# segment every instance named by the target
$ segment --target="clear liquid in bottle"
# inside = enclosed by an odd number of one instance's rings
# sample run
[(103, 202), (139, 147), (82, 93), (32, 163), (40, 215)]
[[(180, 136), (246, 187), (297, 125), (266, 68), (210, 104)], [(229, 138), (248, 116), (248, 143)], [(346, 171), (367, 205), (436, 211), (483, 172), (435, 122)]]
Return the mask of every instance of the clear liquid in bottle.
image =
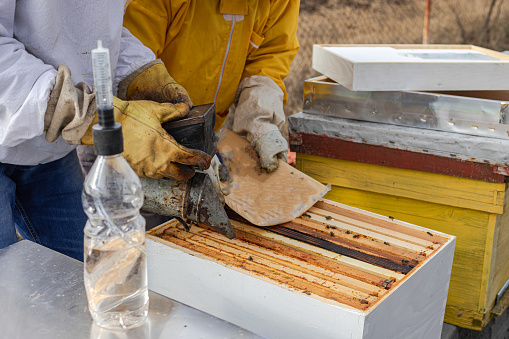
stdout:
[(147, 268), (145, 246), (145, 220), (138, 214), (144, 198), (138, 178), (120, 155), (98, 158), (85, 182), (83, 193), (83, 207), (90, 219), (85, 226), (84, 251), (84, 278), (90, 313), (99, 326), (109, 329), (129, 329), (143, 324), (148, 314)]

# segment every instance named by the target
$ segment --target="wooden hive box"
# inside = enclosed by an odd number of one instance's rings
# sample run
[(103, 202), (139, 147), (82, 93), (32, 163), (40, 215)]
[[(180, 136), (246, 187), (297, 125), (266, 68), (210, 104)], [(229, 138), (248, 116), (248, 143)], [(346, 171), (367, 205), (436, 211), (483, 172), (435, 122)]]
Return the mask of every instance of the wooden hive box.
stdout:
[(194, 225), (188, 234), (176, 221), (171, 221), (147, 232), (147, 246), (149, 289), (269, 338), (440, 338), (454, 249), (455, 237), (322, 199), (302, 216), (289, 223), (263, 228), (253, 226), (233, 216), (232, 221), (237, 237), (231, 241), (211, 230)]
[(413, 45), (326, 45), (314, 44), (312, 66), (317, 71), (355, 91), (427, 90), (509, 90), (506, 79), (509, 75), (509, 56), (499, 52), (471, 45), (429, 45), (425, 44)]
[[(509, 293), (504, 293), (503, 285), (509, 280), (509, 219), (506, 177), (508, 173), (509, 153), (499, 151), (509, 149), (509, 140), (455, 134), (450, 132), (400, 126), (340, 118), (328, 113), (313, 114), (301, 113), (290, 117), (290, 148), (297, 153), (297, 168), (321, 182), (332, 184), (332, 188), (325, 198), (456, 236), (457, 242), (445, 317), (446, 322), (469, 329), (481, 330), (493, 316), (500, 316), (509, 303)], [(305, 102), (312, 97), (320, 97), (310, 87), (305, 84)], [(324, 110), (331, 109), (327, 104), (321, 103)], [(340, 106), (341, 102), (335, 101), (336, 108)], [(335, 92), (329, 88), (328, 93)]]

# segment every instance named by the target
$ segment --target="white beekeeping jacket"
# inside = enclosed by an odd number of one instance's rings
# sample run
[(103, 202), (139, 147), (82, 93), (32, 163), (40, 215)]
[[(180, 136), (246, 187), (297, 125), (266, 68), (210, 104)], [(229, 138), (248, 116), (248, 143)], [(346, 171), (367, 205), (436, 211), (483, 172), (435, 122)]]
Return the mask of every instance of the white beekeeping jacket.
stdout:
[(46, 142), (43, 130), (44, 124), (44, 115), (57, 72), (56, 68), (62, 63), (66, 64), (71, 71), (74, 83), (84, 82), (92, 88), (93, 80), (91, 56), (90, 51), (97, 47), (97, 40), (102, 40), (104, 46), (109, 48), (115, 93), (120, 80), (136, 69), (155, 58), (154, 54), (147, 48), (126, 29), (122, 27), (125, 0), (0, 0), (0, 162), (21, 165), (34, 165), (59, 159), (68, 154), (75, 146), (68, 145), (60, 138), (52, 143)]

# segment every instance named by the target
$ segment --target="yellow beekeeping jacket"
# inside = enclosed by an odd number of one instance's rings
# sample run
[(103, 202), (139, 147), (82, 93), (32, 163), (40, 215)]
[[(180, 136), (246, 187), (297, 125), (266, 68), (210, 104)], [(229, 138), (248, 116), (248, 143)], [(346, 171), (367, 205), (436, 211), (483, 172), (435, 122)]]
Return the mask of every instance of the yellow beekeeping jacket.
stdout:
[(217, 111), (215, 130), (223, 125), (241, 80), (254, 75), (263, 75), (271, 78), (284, 92), (284, 103), (286, 103), (286, 90), (282, 79), (288, 74), (290, 65), (298, 50), (299, 46), (296, 36), (299, 6), (299, 0), (133, 0), (127, 8), (124, 19), (124, 26), (154, 52), (165, 64), (169, 72), (188, 92), (194, 105), (215, 102)]

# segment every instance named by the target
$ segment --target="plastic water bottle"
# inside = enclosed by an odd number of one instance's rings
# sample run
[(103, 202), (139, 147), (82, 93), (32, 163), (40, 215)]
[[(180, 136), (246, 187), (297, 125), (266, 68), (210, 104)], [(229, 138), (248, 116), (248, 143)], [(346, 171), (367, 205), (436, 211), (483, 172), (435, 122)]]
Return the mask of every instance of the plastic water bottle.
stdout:
[(94, 66), (94, 82), (96, 86), (96, 97), (99, 123), (93, 126), (94, 149), (98, 156), (85, 181), (82, 196), (83, 208), (89, 219), (85, 227), (84, 250), (84, 278), (90, 313), (99, 326), (110, 329), (128, 329), (141, 325), (148, 316), (147, 267), (145, 245), (145, 221), (139, 211), (143, 203), (143, 192), (140, 180), (122, 156), (123, 145), (121, 125), (114, 122), (108, 50), (99, 44), (99, 48), (92, 51)]
[(85, 182), (83, 192), (83, 207), (89, 218), (85, 227), (84, 252), (84, 279), (91, 315), (99, 326), (111, 329), (126, 329), (141, 325), (148, 315), (147, 268), (145, 246), (145, 221), (139, 212), (143, 202), (142, 187), (138, 178), (122, 156), (118, 154), (113, 156), (98, 156)]

